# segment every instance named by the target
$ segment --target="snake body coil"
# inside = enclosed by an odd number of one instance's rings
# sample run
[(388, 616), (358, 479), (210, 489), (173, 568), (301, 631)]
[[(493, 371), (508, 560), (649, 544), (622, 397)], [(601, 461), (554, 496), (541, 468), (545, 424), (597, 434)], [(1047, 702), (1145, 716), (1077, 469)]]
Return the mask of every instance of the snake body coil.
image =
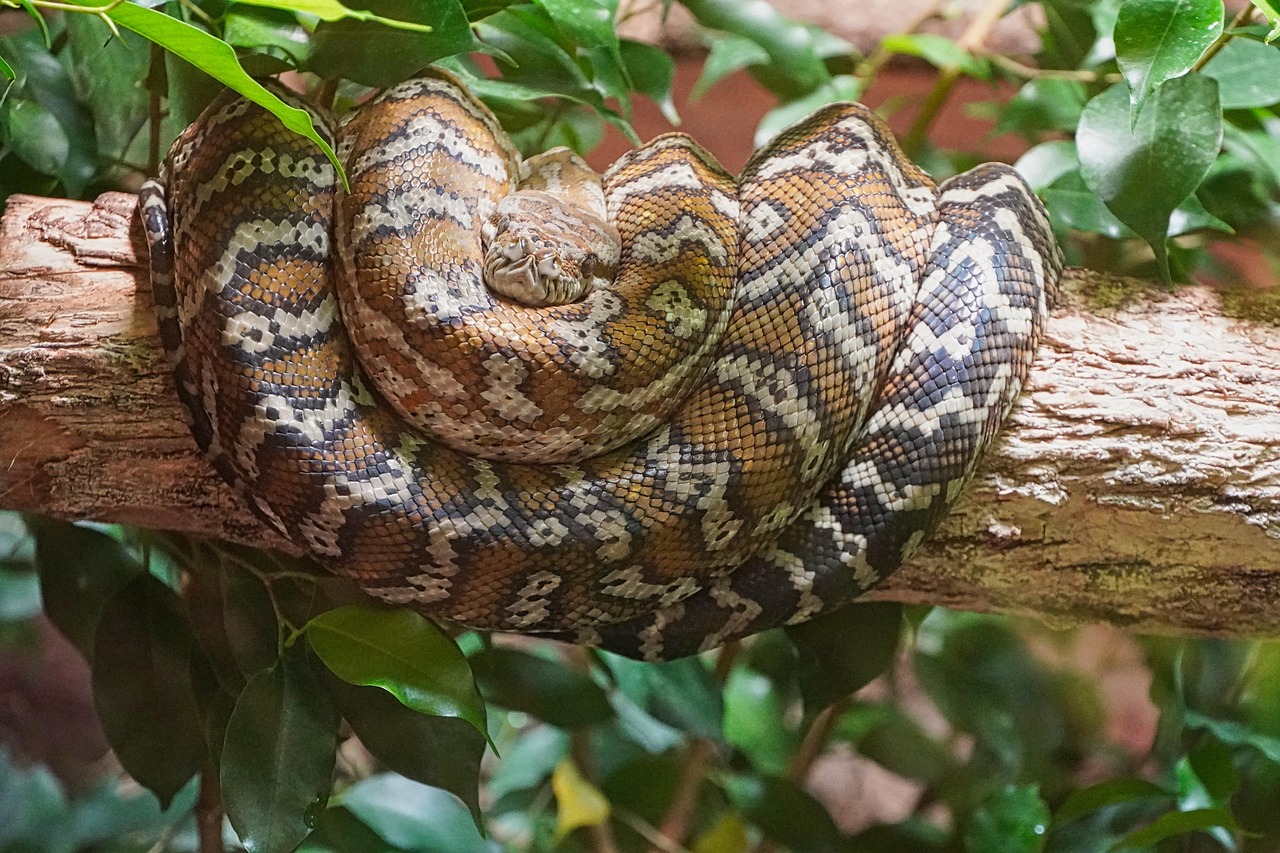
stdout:
[[(381, 93), (341, 127), (310, 106), (317, 128), (335, 140), (352, 185), (342, 194), (322, 153), (243, 99), (223, 95), (174, 143), (163, 178), (142, 191), (160, 330), (196, 440), (222, 474), (273, 527), (379, 598), (474, 627), (571, 637), (638, 657), (675, 657), (841, 606), (893, 570), (945, 513), (1007, 415), (1029, 368), (1062, 263), (1042, 207), (1013, 170), (990, 163), (938, 186), (903, 156), (882, 123), (859, 104), (827, 106), (774, 139), (734, 181), (685, 136), (665, 135), (620, 160), (586, 196), (602, 201), (617, 248), (556, 255), (516, 232), (509, 194), (555, 188), (557, 169), (523, 165), (490, 113), (448, 74), (430, 72)], [(525, 306), (486, 287), (486, 266), (508, 266), (509, 287), (536, 291)], [(556, 305), (562, 266), (604, 280)], [(551, 210), (561, 202), (536, 195), (532, 210)], [(535, 228), (558, 217), (535, 212)]]

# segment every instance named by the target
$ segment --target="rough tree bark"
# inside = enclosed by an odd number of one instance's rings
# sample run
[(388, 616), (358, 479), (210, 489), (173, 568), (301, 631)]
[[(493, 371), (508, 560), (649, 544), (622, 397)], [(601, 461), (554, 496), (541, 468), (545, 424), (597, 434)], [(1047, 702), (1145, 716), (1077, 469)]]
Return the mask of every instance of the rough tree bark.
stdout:
[[(923, 552), (874, 595), (878, 598), (1037, 615), (1057, 623), (1101, 619), (1143, 630), (1240, 636), (1280, 632), (1280, 328), (1248, 318), (1250, 301), (1191, 286), (1172, 293), (1141, 283), (1072, 272), (1025, 395), (998, 449), (984, 462), (976, 487)], [(142, 525), (292, 550), (248, 513), (197, 453), (181, 418), (157, 342), (131, 195), (106, 194), (95, 204), (14, 196), (0, 224), (0, 508)]]

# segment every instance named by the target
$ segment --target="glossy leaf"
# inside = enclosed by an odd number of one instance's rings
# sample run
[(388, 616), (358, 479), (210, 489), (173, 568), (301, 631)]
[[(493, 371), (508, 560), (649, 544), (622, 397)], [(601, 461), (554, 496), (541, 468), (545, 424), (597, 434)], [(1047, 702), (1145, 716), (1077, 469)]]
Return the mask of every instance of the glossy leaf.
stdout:
[(725, 715), (724, 720), (725, 739), (745, 753), (761, 773), (780, 774), (784, 772), (797, 740), (794, 732), (786, 725), (784, 697), (780, 695), (769, 678), (746, 667), (737, 667), (732, 671), (724, 688)]
[(362, 780), (343, 794), (341, 805), (394, 848), (435, 853), (484, 853), (497, 850), (497, 846), (482, 839), (466, 807), (450, 794), (394, 774), (382, 774)]
[(1131, 104), (1139, 114), (1152, 92), (1164, 81), (1186, 73), (1222, 32), (1224, 11), (1222, 0), (1127, 0), (1119, 9), (1114, 34), (1117, 63), (1129, 84)]
[(138, 574), (105, 603), (96, 629), (92, 675), (95, 705), (113, 751), (130, 775), (156, 794), (164, 807), (205, 762), (205, 744), (192, 681), (191, 662), (195, 645), (176, 594), (148, 573)]
[(717, 35), (711, 43), (709, 52), (703, 64), (698, 78), (690, 92), (690, 100), (696, 101), (718, 82), (733, 72), (750, 66), (763, 64), (769, 62), (769, 53), (755, 41), (746, 37), (730, 33)]
[(386, 87), (406, 79), (438, 59), (475, 50), (477, 44), (464, 10), (457, 0), (359, 0), (349, 5), (375, 15), (430, 27), (430, 32), (412, 32), (401, 29), (390, 29), (377, 21), (346, 18), (321, 22), (315, 27), (307, 67), (325, 78), (344, 78), (372, 87)]
[(1123, 85), (1118, 83), (1091, 100), (1084, 110), (1076, 140), (1084, 180), (1115, 215), (1152, 245), (1166, 280), (1169, 276), (1165, 242), (1171, 213), (1196, 189), (1216, 157), (1222, 141), (1223, 130), (1216, 80), (1197, 74), (1166, 81), (1149, 101), (1135, 125), (1130, 130), (1128, 98)]
[[(139, 34), (199, 68), (214, 78), (275, 115), (289, 129), (313, 141), (326, 155), (345, 182), (345, 175), (333, 149), (317, 132), (308, 113), (301, 109), (290, 107), (256, 81), (241, 67), (232, 48), (224, 42), (194, 26), (153, 9), (137, 4), (125, 2), (111, 5), (107, 14), (116, 24)], [(74, 4), (87, 7), (99, 6), (96, 0), (69, 0)]]
[(0, 101), (0, 128), (7, 124), (5, 142), (19, 158), (34, 168), (57, 178), (71, 197), (83, 196), (100, 169), (92, 115), (77, 96), (74, 83), (66, 67), (46, 49), (40, 35), (32, 31), (4, 39), (4, 47), (17, 75), (15, 84), (4, 84)]
[(509, 795), (526, 793), (539, 788), (546, 782), (563, 757), (567, 755), (570, 744), (570, 735), (566, 732), (548, 725), (542, 725), (523, 730), (509, 748), (503, 749), (503, 757), (488, 785), (488, 792), (497, 800)]
[(16, 74), (11, 65), (5, 60), (3, 56), (0, 56), (0, 76), (7, 80), (12, 80), (16, 79)]
[(1055, 824), (1065, 824), (1079, 819), (1097, 810), (1120, 803), (1148, 799), (1160, 799), (1171, 800), (1171, 793), (1149, 781), (1131, 777), (1115, 777), (1075, 791), (1066, 799), (1053, 816)]
[(827, 82), (830, 76), (818, 51), (820, 36), (808, 27), (784, 17), (765, 0), (685, 0), (682, 4), (702, 26), (736, 35), (758, 44), (770, 58), (766, 67), (777, 72), (763, 79), (764, 84), (784, 100), (792, 100), (807, 95)]
[(147, 93), (136, 82), (146, 76), (149, 57), (147, 41), (135, 34), (125, 31), (115, 38), (103, 21), (89, 15), (68, 15), (65, 20), (70, 74), (76, 91), (92, 118), (99, 159), (103, 161), (145, 162), (144, 134), (140, 132), (149, 118)]
[(277, 8), (313, 16), (325, 22), (347, 19), (376, 23), (389, 27), (423, 33), (432, 32), (432, 27), (424, 23), (381, 16), (365, 9), (348, 7), (334, 0), (273, 0), (236, 0), (239, 4)]
[(662, 663), (645, 663), (606, 653), (602, 656), (618, 684), (620, 691), (659, 720), (698, 737), (714, 740), (722, 739), (723, 721), (723, 701), (720, 687), (708, 666), (700, 659), (693, 657)]
[(608, 3), (597, 0), (535, 0), (538, 6), (544, 9), (560, 30), (566, 34), (578, 45), (588, 48), (618, 48), (618, 38), (614, 28), (613, 11)]
[(903, 627), (901, 606), (894, 603), (854, 603), (801, 624), (787, 627), (786, 632), (799, 654), (798, 679), (806, 715), (811, 717), (834, 702), (851, 695), (888, 669), (895, 657)]
[(1240, 109), (1271, 106), (1280, 102), (1280, 46), (1265, 44), (1245, 38), (1236, 38), (1227, 42), (1215, 57), (1204, 66), (1204, 73), (1218, 81), (1220, 102), (1223, 109)]
[(1060, 140), (1051, 140), (1037, 145), (1025, 152), (1013, 166), (1035, 191), (1039, 192), (1051, 186), (1060, 178), (1070, 173), (1078, 171), (1079, 162), (1074, 141)]
[(664, 117), (673, 124), (678, 124), (680, 120), (673, 98), (672, 89), (675, 73), (675, 64), (670, 54), (654, 46), (633, 40), (622, 40), (620, 45), (621, 57), (634, 89), (648, 97), (657, 104)]
[(328, 692), (308, 661), (305, 644), (296, 642), (273, 667), (251, 678), (238, 698), (230, 718), (223, 747), (220, 780), (227, 816), (249, 853), (288, 853), (310, 832), (309, 812), (318, 804), (322, 805), (328, 796), (335, 757), (338, 718)]
[(490, 647), (471, 657), (470, 662), (482, 694), (489, 702), (503, 707), (528, 713), (556, 726), (572, 728), (608, 720), (613, 714), (605, 692), (586, 676), (569, 668), (563, 664), (514, 649)]
[(1223, 808), (1209, 808), (1167, 813), (1146, 826), (1127, 835), (1111, 849), (1115, 851), (1128, 850), (1140, 850), (1149, 848), (1166, 839), (1199, 831), (1205, 831), (1220, 827), (1234, 831), (1239, 828), (1234, 818), (1229, 811)]
[(789, 779), (773, 776), (751, 778), (741, 777), (731, 780), (727, 788), (731, 801), (771, 839), (789, 848), (814, 853), (836, 853), (844, 847), (843, 837), (825, 809), (813, 796)]
[(1047, 806), (1034, 785), (1008, 785), (983, 801), (971, 815), (965, 829), (965, 844), (967, 849), (987, 853), (1039, 853), (1045, 846), (1050, 816)]
[(583, 777), (570, 757), (565, 756), (557, 765), (552, 774), (551, 783), (557, 806), (557, 816), (556, 833), (558, 838), (563, 838), (577, 828), (598, 825), (606, 821), (610, 813), (609, 802), (598, 789)]
[(1246, 746), (1256, 750), (1272, 762), (1280, 765), (1280, 738), (1260, 731), (1256, 731), (1241, 723), (1235, 721), (1213, 718), (1189, 708), (1185, 713), (1185, 724), (1190, 728), (1207, 730), (1224, 743), (1235, 746)]
[(1083, 84), (1077, 81), (1047, 78), (1026, 82), (1013, 99), (1002, 109), (995, 129), (995, 133), (1016, 132), (1031, 135), (1039, 132), (1058, 130), (1066, 132), (1074, 131), (1078, 124), (1081, 112), (1087, 99), (1086, 90)]
[(985, 61), (966, 50), (956, 42), (943, 36), (923, 33), (889, 35), (881, 40), (881, 48), (892, 52), (920, 57), (939, 69), (951, 67), (956, 68), (971, 76), (979, 77), (986, 76), (988, 69)]
[(334, 674), (351, 684), (382, 687), (408, 707), (420, 713), (466, 719), (481, 733), (485, 733), (485, 711), (466, 659), (453, 641), (421, 615), (404, 608), (392, 609), (370, 605), (351, 605), (320, 614), (305, 625), (306, 634), (317, 655)]
[(486, 745), (486, 739), (466, 721), (455, 717), (430, 716), (413, 711), (383, 689), (352, 685), (335, 678), (329, 682), (329, 689), (339, 711), (366, 749), (387, 768), (415, 781), (449, 791), (467, 805), (477, 823), (480, 819), (478, 795), (480, 764)]

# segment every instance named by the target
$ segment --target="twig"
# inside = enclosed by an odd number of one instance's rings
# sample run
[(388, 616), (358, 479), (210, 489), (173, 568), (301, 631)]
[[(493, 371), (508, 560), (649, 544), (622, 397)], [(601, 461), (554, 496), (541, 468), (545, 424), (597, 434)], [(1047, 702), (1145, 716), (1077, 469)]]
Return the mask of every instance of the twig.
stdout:
[(224, 814), (220, 794), (217, 771), (207, 766), (201, 775), (195, 811), (196, 826), (198, 839), (198, 853), (226, 853), (223, 844), (222, 830)]
[[(648, 853), (665, 853), (682, 845), (688, 833), (705, 778), (707, 769), (716, 752), (716, 745), (711, 739), (697, 738), (690, 742), (682, 764), (674, 793), (658, 828), (663, 844), (647, 839), (652, 845)], [(714, 676), (719, 684), (724, 684), (741, 647), (739, 641), (726, 644), (717, 654), (714, 670)]]
[[(866, 85), (886, 62), (895, 55), (893, 51), (886, 49), (880, 41), (863, 62), (859, 63), (854, 71), (854, 76), (860, 80)], [(905, 35), (914, 33), (926, 22), (935, 16), (945, 0), (930, 0), (907, 24), (899, 33)]]
[(1198, 72), (1232, 39), (1236, 37), (1232, 31), (1239, 27), (1246, 26), (1253, 18), (1255, 7), (1251, 2), (1246, 2), (1243, 7), (1191, 67), (1188, 72)]
[(689, 853), (687, 848), (671, 840), (637, 814), (614, 806), (613, 811), (614, 816), (638, 834), (656, 850), (660, 853)]
[(1112, 83), (1124, 80), (1123, 75), (1117, 72), (1103, 73), (1080, 69), (1044, 69), (1022, 63), (1009, 57), (998, 54), (984, 54), (984, 58), (1004, 71), (1020, 78), (1029, 80), (1046, 79), (1056, 79), (1090, 83), (1099, 82)]
[[(806, 731), (799, 747), (787, 766), (786, 777), (797, 784), (801, 784), (807, 777), (814, 762), (823, 750), (834, 726), (848, 706), (851, 697), (846, 697), (825, 708), (812, 722)], [(752, 848), (752, 853), (774, 853), (776, 847), (770, 839), (764, 838)]]
[[(948, 99), (961, 74), (960, 66), (949, 65), (941, 69), (939, 77), (926, 97), (910, 129), (901, 142), (907, 154), (912, 155), (920, 149), (934, 120)], [(967, 53), (972, 53), (981, 48), (993, 27), (1004, 14), (1012, 0), (990, 0), (974, 18), (955, 44)]]

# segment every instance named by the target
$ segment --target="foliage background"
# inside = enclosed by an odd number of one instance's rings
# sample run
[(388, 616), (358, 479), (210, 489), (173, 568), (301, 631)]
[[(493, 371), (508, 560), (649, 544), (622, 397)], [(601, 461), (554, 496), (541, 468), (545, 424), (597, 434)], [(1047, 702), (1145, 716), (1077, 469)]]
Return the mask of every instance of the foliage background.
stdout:
[[(226, 845), (258, 850), (460, 850), (923, 851), (1274, 850), (1280, 847), (1280, 645), (1115, 637), (1149, 686), (1149, 731), (1128, 739), (1103, 682), (1084, 676), (1078, 657), (1098, 635), (985, 616), (873, 604), (694, 659), (653, 666), (583, 650), (465, 633), (454, 638), (411, 615), (373, 608), (309, 565), (137, 531), (0, 515), (0, 644), (17, 655), (48, 642), (39, 620), (49, 618), (90, 663), (95, 706), (119, 762), (147, 791), (110, 779), (66, 790), (46, 768), (0, 754), (0, 848), (19, 850), (183, 850)], [(930, 146), (932, 124), (960, 79), (1018, 88), (1009, 102), (970, 105), (1028, 144), (1017, 165), (1043, 196), (1072, 262), (1178, 280), (1209, 274), (1230, 278), (1214, 245), (1252, 237), (1274, 270), (1280, 196), (1280, 17), (1266, 1), (1227, 9), (1209, 0), (1046, 0), (1036, 55), (1011, 59), (982, 51), (985, 32), (1008, 4), (990, 3), (957, 40), (907, 30), (864, 55), (822, 30), (783, 18), (764, 3), (685, 0), (709, 52), (696, 92), (705, 93), (743, 69), (778, 98), (756, 134), (759, 141), (828, 100), (859, 97), (897, 57), (917, 57), (936, 71), (903, 142), (939, 178), (980, 161), (983, 139), (964, 151)], [(270, 103), (250, 75), (297, 72), (295, 81), (339, 109), (435, 60), (466, 76), (527, 153), (557, 144), (590, 150), (609, 125), (629, 134), (634, 99), (648, 97), (674, 118), (672, 59), (657, 47), (617, 37), (618, 8), (608, 0), (382, 0), (342, 6), (332, 0), (168, 3), (0, 0), (9, 34), (0, 39), (0, 191), (88, 197), (151, 175), (169, 141), (224, 83)], [(856, 758), (864, 784), (899, 785), (899, 809), (848, 823), (849, 792), (821, 791), (822, 770)]]

